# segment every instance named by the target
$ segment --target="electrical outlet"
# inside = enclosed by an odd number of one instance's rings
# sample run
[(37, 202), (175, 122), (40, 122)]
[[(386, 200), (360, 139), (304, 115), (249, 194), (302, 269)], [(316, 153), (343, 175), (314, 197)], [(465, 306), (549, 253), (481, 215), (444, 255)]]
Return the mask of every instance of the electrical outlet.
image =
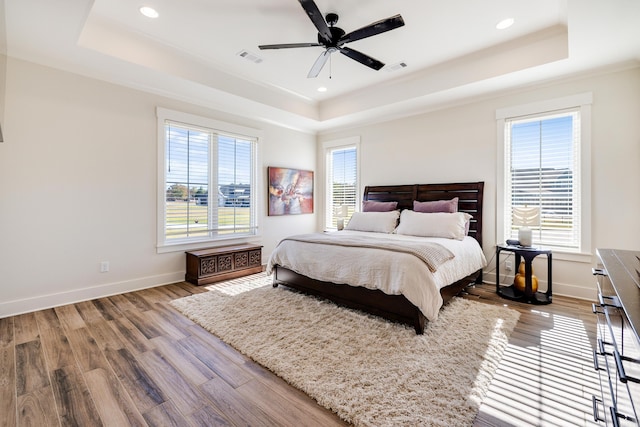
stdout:
[(513, 266), (511, 261), (505, 261), (505, 268), (507, 271), (511, 271), (513, 270)]
[(101, 273), (108, 272), (110, 267), (109, 262), (110, 261), (102, 261), (100, 264), (100, 271)]

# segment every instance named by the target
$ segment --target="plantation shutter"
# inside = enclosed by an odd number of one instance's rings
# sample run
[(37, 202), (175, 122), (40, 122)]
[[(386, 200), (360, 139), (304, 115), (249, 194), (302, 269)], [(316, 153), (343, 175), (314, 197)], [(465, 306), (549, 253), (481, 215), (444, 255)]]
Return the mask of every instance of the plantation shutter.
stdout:
[(354, 146), (342, 147), (328, 150), (327, 168), (328, 186), (328, 199), (326, 217), (327, 219), (326, 228), (337, 228), (337, 223), (336, 210), (343, 206), (347, 206), (347, 210), (348, 214), (345, 218), (345, 225), (347, 221), (356, 210), (357, 192), (357, 149)]
[(218, 192), (219, 202), (216, 212), (220, 211), (218, 218), (218, 227), (216, 231), (223, 233), (248, 233), (254, 229), (256, 214), (251, 195), (253, 188), (253, 159), (255, 155), (255, 141), (244, 137), (235, 137), (226, 135), (218, 135)]
[(530, 227), (533, 231), (533, 244), (576, 250), (580, 248), (580, 152), (580, 118), (578, 109), (574, 109), (541, 115), (505, 119), (505, 160), (506, 168), (505, 217), (505, 235), (517, 239), (518, 227), (513, 225), (512, 207), (537, 207), (540, 213), (540, 223)]
[(189, 237), (208, 236), (207, 223), (209, 216), (207, 200), (209, 181), (209, 160), (210, 134), (206, 131), (186, 127), (171, 123), (167, 123), (166, 128), (167, 137), (166, 152), (166, 166), (165, 235), (167, 240), (183, 239)]
[(254, 138), (220, 133), (214, 130), (174, 122), (166, 121), (165, 180), (165, 241), (170, 242), (209, 239), (255, 234), (257, 226), (254, 197), (254, 168), (257, 140)]

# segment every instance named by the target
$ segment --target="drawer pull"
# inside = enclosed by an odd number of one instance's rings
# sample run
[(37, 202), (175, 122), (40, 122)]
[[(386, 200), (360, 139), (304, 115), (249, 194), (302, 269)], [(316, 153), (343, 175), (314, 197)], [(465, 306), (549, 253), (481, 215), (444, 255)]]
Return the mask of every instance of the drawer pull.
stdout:
[(613, 344), (606, 342), (601, 339), (598, 339), (597, 342), (597, 349), (600, 355), (609, 356), (613, 355), (611, 354), (613, 353), (608, 353), (605, 348), (605, 345), (608, 345), (613, 346)]
[(613, 353), (620, 382), (624, 383), (631, 382), (636, 383), (640, 383), (640, 379), (628, 376), (627, 376), (622, 362), (623, 360), (637, 363), (638, 361), (621, 355), (616, 348)]
[(602, 306), (600, 305), (596, 305), (596, 303), (592, 303), (592, 312), (595, 314), (604, 314), (604, 312), (602, 311), (598, 311), (598, 308)]
[(618, 376), (619, 380), (623, 383), (627, 383), (628, 379), (625, 372), (621, 357), (617, 349), (614, 349), (614, 357), (618, 374)]
[(610, 407), (609, 409), (610, 411), (612, 422), (614, 427), (618, 427), (620, 426), (619, 421), (618, 419), (619, 415), (614, 407)]
[(604, 421), (606, 420), (604, 419), (599, 417), (598, 404), (598, 403), (602, 403), (602, 400), (598, 399), (595, 395), (592, 395), (593, 416), (595, 422)]
[[(599, 302), (601, 306), (609, 306), (617, 308), (621, 308), (621, 305), (617, 296), (605, 296), (599, 293), (598, 296)], [(611, 302), (605, 302), (605, 300), (611, 300)]]
[(598, 354), (598, 350), (594, 350), (593, 353), (593, 359), (594, 369), (597, 371), (603, 370), (599, 367)]
[(592, 275), (597, 276), (606, 276), (608, 275), (605, 269), (603, 268), (592, 268)]

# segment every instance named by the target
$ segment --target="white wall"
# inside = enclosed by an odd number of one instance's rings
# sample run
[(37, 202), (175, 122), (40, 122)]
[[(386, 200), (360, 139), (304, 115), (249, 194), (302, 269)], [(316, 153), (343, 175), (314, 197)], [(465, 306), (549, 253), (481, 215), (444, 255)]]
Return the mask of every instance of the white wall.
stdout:
[[(640, 250), (640, 223), (637, 219), (637, 213), (640, 209), (640, 96), (640, 69), (636, 68), (546, 85), (542, 85), (453, 108), (421, 114), (415, 116), (347, 130), (323, 133), (319, 138), (320, 142), (357, 135), (361, 136), (361, 185), (480, 181), (485, 181), (484, 216), (484, 250), (489, 261), (495, 253), (496, 235), (495, 212), (496, 206), (497, 148), (496, 109), (587, 92), (593, 92), (592, 121), (592, 257), (586, 257), (586, 263), (573, 260), (563, 260), (561, 254), (554, 254), (553, 271), (554, 294), (562, 294), (591, 299), (595, 297), (594, 281), (590, 274), (590, 266), (595, 263), (595, 247)], [(534, 266), (541, 279), (546, 280), (544, 257), (538, 257)], [(487, 270), (495, 269), (493, 259)]]
[[(5, 119), (2, 124), (5, 140), (0, 149), (0, 317), (90, 298), (183, 280), (185, 268), (185, 252), (156, 254), (156, 107), (159, 106), (261, 129), (265, 138), (261, 143), (262, 202), (261, 211), (266, 214), (266, 166), (298, 167), (313, 170), (315, 165), (315, 136), (255, 122), (248, 118), (238, 117), (25, 62), (8, 58)], [(281, 217), (260, 217), (265, 260), (283, 235), (315, 231), (316, 218), (315, 214)], [(110, 272), (99, 273), (100, 261), (110, 261)]]
[[(266, 183), (266, 166), (297, 167), (316, 171), (316, 214), (260, 218), (265, 261), (279, 240), (286, 235), (313, 231), (321, 227), (323, 155), (318, 155), (314, 136), (207, 109), (9, 58), (7, 65), (6, 105), (3, 126), (5, 140), (0, 150), (0, 317), (60, 304), (182, 280), (184, 276), (184, 252), (157, 254), (155, 249), (156, 217), (156, 105), (262, 129), (264, 137), (261, 150), (262, 180)], [(639, 249), (640, 224), (636, 219), (640, 201), (640, 69), (632, 69), (528, 89), (447, 109), (383, 123), (319, 135), (318, 142), (354, 136), (361, 136), (362, 185), (468, 181), (485, 180), (485, 251), (489, 260), (495, 252), (496, 109), (584, 92), (593, 92), (592, 125), (592, 247)], [(589, 263), (563, 261), (554, 255), (554, 293), (590, 298), (594, 295)], [(111, 272), (99, 273), (99, 262), (110, 260)], [(536, 265), (536, 272), (544, 280), (544, 266)], [(262, 197), (262, 212), (266, 214), (266, 196)]]

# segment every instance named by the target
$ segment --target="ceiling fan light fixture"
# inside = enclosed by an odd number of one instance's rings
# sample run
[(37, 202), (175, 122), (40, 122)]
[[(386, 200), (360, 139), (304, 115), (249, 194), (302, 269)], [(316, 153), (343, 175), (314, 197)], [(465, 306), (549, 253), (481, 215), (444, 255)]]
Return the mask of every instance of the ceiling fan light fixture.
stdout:
[(496, 29), (501, 30), (506, 29), (510, 27), (514, 24), (515, 20), (512, 18), (505, 18), (497, 23), (496, 25)]
[(149, 18), (150, 18), (154, 19), (159, 17), (159, 13), (153, 8), (149, 6), (141, 6), (139, 10), (141, 14)]

